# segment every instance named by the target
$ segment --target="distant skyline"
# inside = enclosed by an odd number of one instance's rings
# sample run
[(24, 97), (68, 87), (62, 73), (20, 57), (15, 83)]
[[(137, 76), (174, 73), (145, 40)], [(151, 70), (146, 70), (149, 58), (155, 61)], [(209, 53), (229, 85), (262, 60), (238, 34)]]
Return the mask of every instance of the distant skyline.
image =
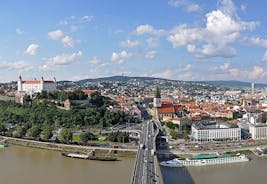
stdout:
[(55, 76), (59, 80), (77, 80), (89, 78), (95, 78), (118, 75), (158, 77), (179, 80), (234, 80), (267, 83), (267, 17), (266, 12), (267, 2), (257, 0), (253, 1), (245, 0), (158, 0), (137, 0), (133, 1), (117, 0), (77, 0), (73, 1), (55, 0), (38, 1), (30, 0), (24, 1), (11, 0), (0, 2), (0, 21), (1, 25), (0, 36), (0, 83), (18, 79), (19, 74), (25, 79), (39, 78), (43, 76), (47, 79), (51, 79)]

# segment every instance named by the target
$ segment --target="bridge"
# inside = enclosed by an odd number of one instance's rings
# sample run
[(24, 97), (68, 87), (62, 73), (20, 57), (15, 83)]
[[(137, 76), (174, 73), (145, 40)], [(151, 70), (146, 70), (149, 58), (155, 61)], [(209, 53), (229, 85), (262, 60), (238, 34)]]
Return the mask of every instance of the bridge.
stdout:
[(155, 154), (156, 150), (156, 145), (155, 143), (157, 135), (159, 131), (159, 129), (156, 123), (152, 121), (148, 114), (146, 113), (145, 109), (142, 109), (143, 117), (144, 117), (142, 131), (140, 137), (140, 145), (137, 154), (136, 159), (133, 176), (132, 180), (132, 184), (155, 184), (159, 183), (159, 177), (157, 169), (157, 158)]

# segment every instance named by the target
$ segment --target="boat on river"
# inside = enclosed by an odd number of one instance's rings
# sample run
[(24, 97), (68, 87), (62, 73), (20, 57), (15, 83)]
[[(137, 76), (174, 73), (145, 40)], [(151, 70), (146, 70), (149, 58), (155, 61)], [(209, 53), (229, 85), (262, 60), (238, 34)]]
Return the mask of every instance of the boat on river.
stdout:
[(0, 142), (0, 148), (4, 148), (8, 146), (9, 145), (5, 142)]
[(91, 160), (106, 161), (116, 161), (119, 160), (115, 157), (107, 156), (95, 156), (83, 154), (73, 153), (62, 153), (62, 155), (68, 157), (73, 158), (86, 159)]
[(246, 162), (250, 160), (249, 157), (243, 154), (234, 154), (236, 155), (230, 154), (225, 154), (221, 155), (200, 155), (189, 158), (181, 159), (183, 158), (176, 158), (172, 160), (166, 161), (161, 162), (160, 165), (168, 167), (176, 167), (195, 166), (200, 166), (215, 165), (224, 164), (235, 163)]

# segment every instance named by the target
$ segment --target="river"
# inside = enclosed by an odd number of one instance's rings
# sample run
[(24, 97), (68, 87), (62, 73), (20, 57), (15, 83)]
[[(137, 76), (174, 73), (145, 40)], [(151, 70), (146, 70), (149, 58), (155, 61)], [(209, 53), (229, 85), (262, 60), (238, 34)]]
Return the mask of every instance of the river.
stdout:
[(113, 162), (106, 162), (86, 160), (76, 159), (64, 157), (58, 152), (54, 151), (31, 148), (12, 145), (8, 147), (0, 150), (0, 183), (7, 184), (46, 184), (50, 183), (63, 184), (103, 184), (107, 183), (112, 184), (130, 184), (134, 166), (135, 158), (120, 158), (121, 161)]
[(267, 183), (266, 179), (267, 177), (267, 158), (256, 158), (255, 156), (251, 155), (252, 160), (250, 162), (231, 164), (222, 165), (206, 166), (200, 167), (178, 168), (173, 168), (161, 167), (161, 171), (163, 178), (165, 184), (240, 184), (260, 184)]

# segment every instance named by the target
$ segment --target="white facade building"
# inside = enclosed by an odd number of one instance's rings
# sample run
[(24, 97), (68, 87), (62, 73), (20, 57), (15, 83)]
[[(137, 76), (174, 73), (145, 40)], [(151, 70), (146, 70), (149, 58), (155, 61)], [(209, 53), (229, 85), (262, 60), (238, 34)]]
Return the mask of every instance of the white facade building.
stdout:
[(215, 122), (209, 123), (205, 123), (197, 122), (191, 126), (191, 139), (199, 142), (210, 141), (217, 141), (236, 140), (241, 140), (241, 128), (231, 125), (225, 123), (223, 124), (218, 124)]
[(55, 91), (56, 89), (56, 81), (48, 80), (44, 80), (42, 76), (41, 80), (31, 80), (23, 81), (21, 75), (17, 83), (18, 87), (18, 92), (21, 93), (29, 94), (40, 93), (42, 91), (49, 91), (47, 92)]
[(249, 133), (251, 134), (251, 138), (256, 140), (261, 139), (266, 139), (267, 137), (267, 124), (263, 123), (259, 124), (250, 124), (249, 127)]

